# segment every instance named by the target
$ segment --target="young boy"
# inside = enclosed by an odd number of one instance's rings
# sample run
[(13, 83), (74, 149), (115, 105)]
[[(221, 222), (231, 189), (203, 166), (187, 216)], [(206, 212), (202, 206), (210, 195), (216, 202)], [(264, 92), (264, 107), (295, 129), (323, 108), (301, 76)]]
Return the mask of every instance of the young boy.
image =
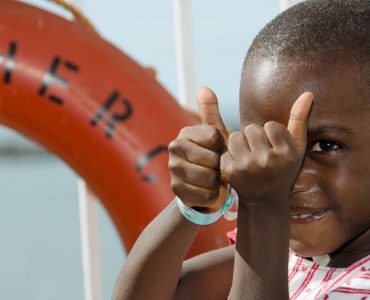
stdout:
[(236, 245), (206, 253), (183, 262), (187, 252), (200, 226), (188, 221), (173, 202), (145, 229), (128, 257), (115, 288), (114, 299), (279, 299), (370, 299), (370, 134), (368, 129), (370, 125), (370, 0), (308, 0), (297, 5), (278, 16), (259, 33), (248, 52), (243, 68), (240, 90), (241, 131), (228, 136), (218, 111), (216, 96), (208, 89), (201, 89), (198, 95), (202, 120), (208, 124), (184, 128), (169, 147), (170, 157), (169, 164), (173, 190), (186, 206), (212, 210), (220, 206), (216, 200), (225, 183), (230, 184), (239, 195), (238, 221)]

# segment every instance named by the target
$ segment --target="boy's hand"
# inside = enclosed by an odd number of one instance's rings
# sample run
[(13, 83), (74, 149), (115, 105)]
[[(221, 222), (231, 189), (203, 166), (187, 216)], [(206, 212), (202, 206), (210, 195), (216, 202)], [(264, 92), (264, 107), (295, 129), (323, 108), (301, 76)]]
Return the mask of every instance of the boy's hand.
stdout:
[(209, 88), (201, 88), (197, 94), (197, 100), (199, 107), (202, 125), (185, 127), (180, 132), (177, 138), (169, 144), (169, 168), (171, 175), (171, 185), (174, 192), (187, 206), (200, 207), (210, 210), (215, 210), (222, 206), (224, 200), (226, 195), (226, 188), (220, 188), (222, 185), (220, 179), (220, 158), (228, 139), (228, 133), (223, 122), (218, 109), (218, 103), (216, 95)]
[(276, 199), (287, 199), (292, 186), (296, 177), (305, 154), (307, 133), (307, 125), (311, 106), (313, 99), (312, 93), (306, 92), (301, 95), (292, 106), (289, 122), (286, 127), (280, 123), (273, 121), (265, 123), (263, 127), (255, 124), (248, 125), (242, 132), (233, 132), (229, 137), (227, 145), (228, 151), (223, 154), (221, 160), (221, 179), (226, 182), (230, 183), (233, 188), (237, 191), (241, 204), (261, 203), (278, 204)]

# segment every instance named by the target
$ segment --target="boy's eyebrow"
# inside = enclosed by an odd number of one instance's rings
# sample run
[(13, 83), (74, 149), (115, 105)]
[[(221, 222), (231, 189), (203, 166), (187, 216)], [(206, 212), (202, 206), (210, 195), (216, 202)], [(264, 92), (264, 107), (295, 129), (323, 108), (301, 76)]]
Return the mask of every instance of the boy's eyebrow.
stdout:
[(331, 133), (345, 135), (354, 135), (354, 133), (352, 129), (350, 127), (338, 125), (324, 124), (322, 125), (320, 125), (308, 128), (308, 135), (317, 135), (325, 133)]

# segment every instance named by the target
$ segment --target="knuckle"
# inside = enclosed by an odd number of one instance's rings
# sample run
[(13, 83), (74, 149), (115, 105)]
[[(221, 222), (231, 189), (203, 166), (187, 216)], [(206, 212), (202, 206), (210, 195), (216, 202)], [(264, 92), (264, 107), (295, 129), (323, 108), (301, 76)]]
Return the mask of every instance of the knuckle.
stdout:
[(282, 143), (278, 149), (278, 153), (283, 156), (290, 156), (291, 152), (291, 149), (287, 143), (283, 143), (283, 145)]
[(180, 170), (182, 170), (182, 165), (180, 160), (178, 159), (170, 158), (168, 164), (168, 169), (173, 173), (179, 173)]
[(181, 155), (186, 152), (188, 147), (189, 147), (189, 143), (186, 143), (187, 141), (183, 139), (178, 138), (174, 140), (170, 142), (170, 143), (168, 146), (168, 151), (170, 155)]
[(177, 195), (179, 195), (182, 189), (182, 185), (180, 181), (173, 177), (171, 177), (171, 188), (173, 192)]
[(239, 131), (235, 131), (231, 133), (230, 132), (229, 139), (227, 140), (231, 140), (238, 139), (240, 137), (241, 133)]
[(229, 146), (243, 139), (244, 139), (244, 138), (243, 134), (239, 131), (235, 131), (233, 132), (229, 135), (228, 142), (227, 141), (228, 146)]
[(252, 159), (250, 160), (249, 160), (245, 167), (245, 170), (249, 173), (254, 173), (259, 170), (259, 164), (257, 159)]
[(232, 167), (230, 161), (229, 162), (224, 154), (222, 157), (221, 155), (220, 168), (222, 173), (225, 174), (229, 174), (231, 173), (231, 169)]
[(291, 147), (286, 143), (285, 143), (281, 145), (278, 150), (278, 154), (283, 157), (289, 161), (290, 160), (294, 160), (298, 159), (298, 155), (299, 156), (297, 151)]
[(193, 130), (194, 126), (188, 126), (186, 127), (182, 127), (184, 128), (180, 129), (178, 136), (179, 137), (184, 137), (188, 136), (191, 131), (192, 133), (192, 128)]
[(168, 170), (172, 171), (174, 163), (174, 159), (170, 157), (168, 161), (168, 165), (166, 166), (168, 166)]
[(227, 175), (228, 173), (228, 177), (230, 180), (230, 182), (236, 182), (240, 181), (240, 178), (246, 178), (244, 177), (248, 175), (248, 166), (244, 168), (241, 167), (243, 166), (237, 165), (239, 166), (235, 166), (229, 169)]
[(268, 155), (268, 159), (270, 163), (274, 162), (280, 159), (280, 155), (277, 153), (276, 153), (274, 149), (270, 149), (267, 155)]
[(273, 127), (277, 126), (277, 123), (279, 123), (273, 120), (271, 120), (267, 122), (263, 125), (266, 127)]
[(179, 143), (177, 139), (176, 139), (174, 140), (173, 140), (169, 143), (168, 148), (169, 153), (175, 153), (179, 146)]
[(258, 168), (265, 169), (270, 166), (272, 161), (272, 157), (271, 157), (270, 153), (266, 152), (263, 152), (259, 154), (257, 161)]
[(250, 166), (249, 167), (250, 163), (250, 160), (248, 159), (244, 159), (240, 161), (240, 164), (238, 164), (237, 168), (233, 169), (236, 170), (233, 172), (243, 172), (245, 170), (249, 170)]
[(233, 181), (238, 180), (238, 179), (243, 173), (247, 169), (243, 168), (242, 168), (241, 164), (233, 165), (235, 164), (230, 164), (222, 170), (222, 177), (226, 179), (228, 181)]
[(212, 169), (208, 169), (201, 172), (197, 172), (193, 174), (192, 174), (191, 178), (187, 178), (188, 182), (192, 182), (195, 184), (200, 185), (206, 188), (216, 188), (218, 185), (218, 172)]
[(218, 185), (219, 179), (219, 172), (218, 172), (214, 170), (212, 171), (207, 174), (206, 173), (206, 178), (208, 182), (209, 186), (214, 186)]
[(294, 166), (298, 164), (300, 160), (299, 154), (298, 156), (294, 151), (289, 151), (283, 156), (281, 156), (281, 160), (282, 168), (289, 168)]
[(219, 166), (220, 162), (220, 155), (212, 151), (209, 151), (206, 157), (207, 160), (210, 166), (215, 168)]
[(256, 131), (261, 131), (262, 129), (262, 127), (255, 123), (253, 123), (248, 125), (247, 125), (244, 130), (245, 132)]
[(188, 139), (195, 136), (198, 136), (200, 131), (202, 127), (199, 125), (195, 125), (191, 126), (188, 126), (184, 127), (179, 131), (178, 138), (184, 139)]
[(272, 129), (278, 131), (280, 131), (286, 129), (284, 125), (279, 122), (271, 120), (271, 121), (266, 122), (264, 125), (264, 127), (268, 129)]
[(213, 127), (209, 127), (210, 132), (209, 135), (209, 140), (211, 144), (216, 145), (220, 144), (221, 141), (222, 143), (222, 136), (219, 131), (215, 128)]

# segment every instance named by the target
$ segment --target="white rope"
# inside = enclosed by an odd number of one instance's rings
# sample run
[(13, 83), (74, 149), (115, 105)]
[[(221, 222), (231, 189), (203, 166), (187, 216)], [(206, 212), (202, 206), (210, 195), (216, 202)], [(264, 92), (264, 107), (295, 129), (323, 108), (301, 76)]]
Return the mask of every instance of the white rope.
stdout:
[(70, 4), (74, 5), (77, 9), (82, 10), (83, 6), (83, 0), (66, 0), (67, 3)]

